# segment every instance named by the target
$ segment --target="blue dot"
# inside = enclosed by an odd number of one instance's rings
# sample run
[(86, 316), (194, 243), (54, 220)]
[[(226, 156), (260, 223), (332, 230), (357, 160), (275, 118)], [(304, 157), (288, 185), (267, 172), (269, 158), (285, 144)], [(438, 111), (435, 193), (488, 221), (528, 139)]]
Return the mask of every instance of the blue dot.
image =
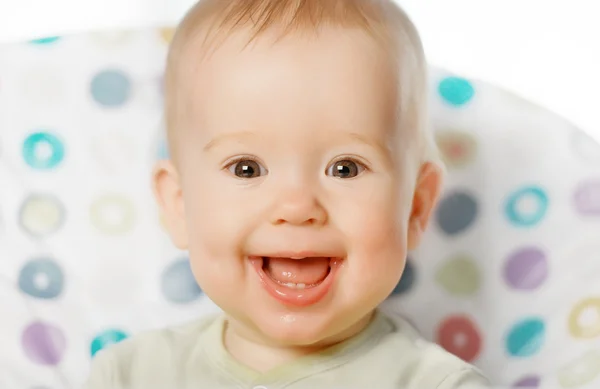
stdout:
[(407, 259), (404, 271), (401, 278), (399, 282), (392, 292), (392, 295), (399, 295), (404, 294), (410, 291), (414, 285), (416, 280), (416, 272), (413, 264), (411, 259)]
[(469, 102), (474, 97), (475, 91), (473, 86), (468, 80), (456, 77), (448, 77), (439, 82), (438, 90), (441, 97), (448, 103), (455, 106), (462, 106)]
[(202, 295), (202, 291), (198, 285), (191, 270), (189, 259), (185, 258), (176, 261), (169, 266), (163, 273), (162, 278), (162, 291), (166, 299), (171, 302), (179, 304), (183, 304), (192, 302)]
[(56, 262), (50, 259), (38, 259), (27, 262), (20, 272), (18, 282), (20, 290), (33, 297), (43, 299), (53, 299), (57, 297), (62, 293), (64, 285), (64, 276), (61, 268)]
[(530, 227), (535, 225), (541, 221), (547, 213), (549, 202), (548, 196), (543, 189), (535, 186), (529, 186), (518, 190), (511, 194), (506, 201), (505, 210), (506, 216), (513, 225), (521, 227)]
[(448, 235), (456, 235), (463, 232), (473, 225), (479, 212), (479, 208), (478, 203), (474, 196), (466, 192), (454, 192), (446, 195), (440, 202), (436, 210), (436, 217), (437, 223), (441, 230)]
[(92, 340), (90, 350), (92, 357), (99, 351), (109, 346), (120, 342), (128, 338), (128, 335), (124, 332), (120, 330), (116, 329), (112, 329), (103, 332), (98, 335)]
[(545, 324), (541, 319), (535, 318), (520, 321), (510, 330), (506, 339), (506, 347), (509, 354), (515, 357), (530, 357), (538, 353), (543, 345), (545, 336)]
[(111, 108), (118, 107), (126, 103), (129, 98), (130, 98), (132, 86), (129, 77), (123, 72), (116, 70), (109, 70), (98, 73), (91, 82), (91, 92), (92, 96), (97, 103), (103, 106)]
[(32, 40), (29, 42), (36, 45), (44, 45), (53, 43), (61, 39), (60, 38), (59, 36), (52, 36), (50, 37), (46, 37), (38, 39)]
[(167, 142), (163, 141), (162, 140), (159, 144), (158, 148), (157, 155), (158, 160), (164, 160), (169, 159), (169, 152)]
[(38, 132), (28, 136), (23, 143), (22, 151), (25, 162), (31, 167), (38, 170), (49, 170), (55, 168), (63, 161), (65, 153), (65, 149), (62, 141), (56, 136), (47, 132)]

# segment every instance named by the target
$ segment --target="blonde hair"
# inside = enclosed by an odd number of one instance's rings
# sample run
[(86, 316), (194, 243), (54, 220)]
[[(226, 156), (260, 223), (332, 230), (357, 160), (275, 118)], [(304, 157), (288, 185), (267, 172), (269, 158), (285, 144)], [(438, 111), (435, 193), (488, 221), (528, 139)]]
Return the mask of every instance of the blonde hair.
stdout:
[(389, 46), (392, 52), (398, 52), (401, 57), (399, 85), (400, 91), (400, 101), (398, 113), (402, 130), (413, 132), (405, 138), (411, 140), (405, 147), (406, 151), (418, 153), (420, 163), (431, 161), (439, 164), (438, 152), (429, 127), (427, 103), (427, 69), (423, 47), (416, 28), (404, 11), (391, 0), (199, 0), (187, 13), (176, 30), (168, 54), (165, 78), (165, 118), (167, 129), (167, 137), (171, 155), (175, 154), (176, 144), (174, 140), (175, 129), (179, 127), (178, 118), (183, 116), (178, 89), (182, 87), (180, 78), (182, 58), (193, 44), (203, 38), (203, 48), (194, 50), (207, 51), (208, 47), (237, 30), (250, 28), (252, 33), (248, 43), (270, 28), (280, 28), (282, 36), (294, 33), (317, 33), (322, 26), (362, 29)]

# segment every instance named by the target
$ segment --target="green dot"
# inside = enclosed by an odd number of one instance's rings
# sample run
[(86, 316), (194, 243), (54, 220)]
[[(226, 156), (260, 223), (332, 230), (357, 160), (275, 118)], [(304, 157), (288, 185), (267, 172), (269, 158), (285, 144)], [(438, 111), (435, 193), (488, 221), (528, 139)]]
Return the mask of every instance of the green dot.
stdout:
[(456, 107), (463, 106), (472, 100), (475, 94), (475, 90), (472, 84), (468, 80), (457, 77), (447, 77), (440, 82), (438, 86), (438, 91), (443, 100), (449, 104)]
[(443, 264), (438, 270), (436, 274), (436, 280), (445, 291), (452, 295), (458, 295), (462, 296), (475, 294), (479, 290), (481, 283), (481, 274), (474, 260), (466, 256), (460, 256), (452, 259)]
[(23, 158), (28, 165), (34, 169), (39, 170), (50, 170), (60, 165), (64, 158), (65, 154), (65, 147), (63, 142), (60, 138), (53, 134), (48, 132), (37, 132), (28, 136), (25, 140), (22, 147)]
[(53, 43), (58, 41), (61, 38), (58, 36), (51, 36), (49, 37), (45, 37), (37, 39), (31, 40), (30, 43), (37, 45), (44, 45)]
[(544, 344), (546, 327), (544, 321), (539, 318), (529, 318), (516, 323), (510, 330), (506, 339), (506, 347), (510, 356), (515, 357), (530, 357), (538, 353)]
[(120, 330), (111, 329), (103, 332), (96, 336), (91, 343), (91, 355), (92, 357), (99, 351), (111, 345), (111, 344), (115, 344), (125, 340), (128, 336), (126, 333)]

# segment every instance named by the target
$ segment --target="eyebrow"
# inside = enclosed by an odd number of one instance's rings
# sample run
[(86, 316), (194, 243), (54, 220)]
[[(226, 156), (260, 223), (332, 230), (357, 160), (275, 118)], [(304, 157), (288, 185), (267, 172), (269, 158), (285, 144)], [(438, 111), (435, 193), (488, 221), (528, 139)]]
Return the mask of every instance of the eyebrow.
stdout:
[(209, 151), (214, 148), (220, 144), (230, 140), (238, 140), (241, 138), (247, 138), (255, 136), (256, 134), (252, 132), (248, 131), (244, 131), (240, 132), (230, 133), (219, 135), (210, 140), (203, 148), (204, 152)]
[[(219, 135), (210, 140), (203, 148), (204, 152), (207, 152), (216, 147), (220, 144), (233, 140), (240, 140), (240, 138), (248, 138), (255, 137), (256, 133), (249, 131), (241, 131), (243, 132), (228, 133)], [(380, 142), (371, 139), (361, 134), (352, 132), (347, 135), (350, 138), (358, 141), (379, 151), (387, 157), (390, 151), (385, 145)]]
[(355, 133), (350, 133), (349, 136), (354, 139), (373, 148), (374, 148), (386, 155), (391, 151), (382, 143), (369, 138), (362, 135), (363, 134)]

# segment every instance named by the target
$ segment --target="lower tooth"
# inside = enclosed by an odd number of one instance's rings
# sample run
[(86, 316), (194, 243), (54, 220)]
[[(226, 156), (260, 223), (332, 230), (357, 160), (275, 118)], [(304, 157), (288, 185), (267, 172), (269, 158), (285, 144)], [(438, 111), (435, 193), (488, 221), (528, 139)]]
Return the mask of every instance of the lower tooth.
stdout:
[(294, 283), (289, 282), (284, 284), (286, 287), (296, 289), (305, 289), (306, 285), (307, 284), (301, 283), (296, 284)]

